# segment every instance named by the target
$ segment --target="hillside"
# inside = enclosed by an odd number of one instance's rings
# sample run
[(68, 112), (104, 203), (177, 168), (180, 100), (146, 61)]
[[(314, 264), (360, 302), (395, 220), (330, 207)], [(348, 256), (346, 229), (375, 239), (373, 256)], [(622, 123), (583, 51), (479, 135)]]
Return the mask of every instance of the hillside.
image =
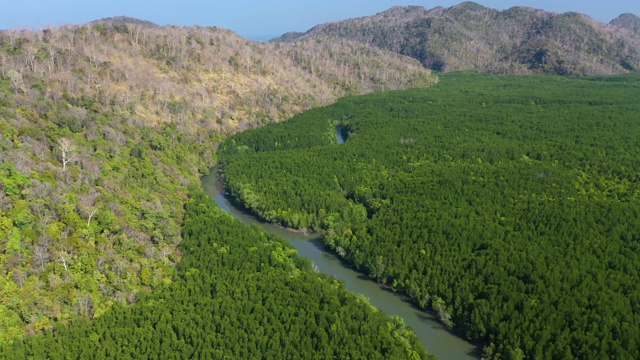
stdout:
[(416, 60), (348, 41), (325, 39), (304, 47), (294, 44), (262, 44), (246, 40), (227, 30), (216, 28), (157, 27), (136, 19), (116, 18), (79, 26), (34, 30), (0, 31), (0, 343), (29, 334), (39, 333), (77, 316), (100, 317), (115, 303), (134, 304), (139, 292), (169, 286), (180, 258), (181, 226), (187, 187), (215, 163), (215, 148), (225, 134), (282, 120), (308, 108), (332, 102), (341, 95), (425, 85), (436, 81)]
[[(39, 31), (7, 31), (0, 33), (2, 77), (11, 83), (11, 90), (29, 98), (37, 98), (40, 94), (47, 100), (58, 101), (65, 92), (76, 98), (84, 97), (94, 99), (98, 105), (139, 120), (148, 125), (177, 121), (182, 128), (196, 123), (223, 133), (233, 132), (264, 123), (280, 121), (310, 107), (327, 104), (344, 95), (413, 86), (429, 75), (412, 59), (344, 41), (336, 41), (326, 38), (318, 40), (312, 48), (289, 45), (260, 44), (240, 37), (230, 31), (218, 28), (155, 27), (138, 20), (126, 18), (112, 18), (98, 21), (89, 25)], [(381, 62), (389, 65), (394, 73), (382, 80), (373, 76)]]
[(433, 359), (418, 342), (414, 332), (398, 317), (391, 317), (372, 307), (364, 296), (350, 293), (343, 284), (328, 276), (314, 272), (311, 262), (298, 256), (283, 240), (266, 234), (258, 228), (245, 226), (219, 208), (212, 199), (199, 188), (194, 188), (187, 203), (183, 227), (184, 242), (179, 247), (185, 252), (173, 283), (162, 291), (146, 294), (133, 306), (116, 305), (113, 309), (94, 321), (79, 317), (45, 335), (28, 337), (11, 345), (0, 344), (0, 359), (313, 359)]
[(540, 73), (569, 75), (617, 74), (640, 69), (640, 36), (638, 32), (638, 19), (635, 15), (625, 14), (610, 24), (599, 23), (585, 15), (571, 12), (560, 14), (524, 7), (516, 7), (503, 11), (481, 6), (472, 2), (465, 2), (449, 8), (436, 7), (430, 10), (419, 6), (396, 7), (372, 16), (318, 25), (302, 35), (296, 34), (274, 40), (274, 42), (295, 41), (323, 36), (341, 37), (416, 58), (427, 68), (443, 72), (469, 70), (496, 73), (523, 74)]

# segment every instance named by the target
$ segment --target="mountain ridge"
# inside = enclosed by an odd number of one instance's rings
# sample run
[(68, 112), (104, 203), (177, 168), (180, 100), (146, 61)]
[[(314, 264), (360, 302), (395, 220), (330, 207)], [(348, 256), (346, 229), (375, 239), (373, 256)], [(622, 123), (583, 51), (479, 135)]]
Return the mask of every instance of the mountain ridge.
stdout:
[(619, 16), (611, 21), (610, 24), (617, 27), (630, 31), (634, 33), (640, 33), (640, 17), (630, 13), (624, 13)]
[(427, 68), (443, 72), (468, 70), (495, 73), (525, 74), (544, 73), (564, 75), (588, 75), (615, 74), (640, 70), (640, 18), (632, 14), (622, 15), (608, 24), (601, 23), (586, 15), (575, 12), (556, 13), (524, 6), (513, 7), (502, 11), (470, 2), (464, 2), (448, 8), (438, 7), (429, 9), (419, 6), (397, 6), (371, 16), (355, 18), (314, 26), (303, 34), (293, 37), (273, 39), (274, 42), (292, 41), (319, 36), (330, 36), (348, 39), (416, 58)]
[(121, 24), (138, 25), (155, 28), (159, 27), (159, 25), (153, 22), (146, 20), (131, 17), (124, 15), (119, 16), (108, 17), (92, 21), (88, 24), (98, 24), (105, 23), (113, 25), (114, 24)]

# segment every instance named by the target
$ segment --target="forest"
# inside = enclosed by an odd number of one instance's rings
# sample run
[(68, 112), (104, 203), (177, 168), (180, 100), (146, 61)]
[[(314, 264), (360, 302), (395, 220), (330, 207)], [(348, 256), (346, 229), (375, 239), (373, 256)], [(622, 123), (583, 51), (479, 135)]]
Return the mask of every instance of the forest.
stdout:
[(11, 345), (0, 346), (0, 355), (5, 359), (132, 359), (141, 358), (174, 359), (196, 358), (201, 359), (427, 359), (431, 358), (401, 318), (388, 316), (372, 307), (366, 298), (347, 291), (342, 283), (328, 276), (316, 273), (309, 261), (300, 257), (283, 240), (266, 234), (258, 227), (247, 227), (217, 207), (214, 201), (198, 187), (193, 187), (185, 207), (181, 247), (183, 257), (173, 281), (162, 291), (141, 294), (137, 304), (129, 307), (119, 304), (93, 322), (82, 316), (43, 335), (28, 337)]
[(311, 107), (330, 103), (338, 96), (432, 84), (437, 79), (412, 59), (344, 41), (315, 41), (311, 44), (262, 44), (245, 39), (228, 30), (212, 27), (163, 27), (129, 18), (121, 18), (41, 29), (13, 29), (0, 32), (0, 343), (9, 343), (25, 336), (44, 333), (77, 317), (98, 318), (116, 304), (134, 305), (139, 293), (163, 289), (171, 281), (180, 258), (181, 227), (188, 186), (195, 183), (217, 162), (215, 151), (224, 135), (282, 120)]
[[(308, 228), (322, 232), (327, 247), (374, 280), (409, 296), (417, 306), (437, 313), (444, 324), (484, 345), (484, 358), (589, 359), (603, 358), (634, 359), (640, 357), (640, 226), (640, 160), (637, 155), (640, 144), (640, 74), (578, 78), (547, 76), (515, 77), (454, 73), (441, 76), (438, 85), (430, 88), (380, 93), (340, 99), (336, 104), (303, 113), (286, 122), (246, 131), (227, 138), (218, 149), (228, 193), (250, 211), (266, 220), (295, 228)], [(336, 144), (337, 126), (346, 138), (344, 145)]]
[[(79, 358), (198, 357), (289, 358), (428, 358), (399, 318), (388, 318), (368, 306), (365, 298), (347, 294), (341, 284), (315, 273), (284, 244), (255, 230), (241, 229), (190, 187), (219, 160), (215, 150), (227, 135), (282, 120), (307, 109), (331, 103), (341, 96), (432, 85), (439, 81), (416, 60), (361, 43), (324, 34), (287, 43), (256, 43), (219, 27), (161, 27), (131, 18), (37, 30), (11, 29), (0, 33), (0, 358), (58, 358), (64, 355)], [(417, 306), (437, 312), (445, 325), (485, 345), (485, 357), (580, 358), (638, 358), (638, 205), (637, 75), (576, 79), (549, 77), (506, 78), (448, 73), (438, 87), (345, 98), (330, 106), (304, 113), (281, 125), (247, 131), (223, 141), (220, 152), (229, 193), (260, 217), (290, 227), (313, 229), (324, 233), (327, 247), (385, 286), (408, 295)], [(344, 145), (336, 145), (336, 126), (349, 138)], [(200, 255), (212, 252), (221, 256), (208, 259)]]

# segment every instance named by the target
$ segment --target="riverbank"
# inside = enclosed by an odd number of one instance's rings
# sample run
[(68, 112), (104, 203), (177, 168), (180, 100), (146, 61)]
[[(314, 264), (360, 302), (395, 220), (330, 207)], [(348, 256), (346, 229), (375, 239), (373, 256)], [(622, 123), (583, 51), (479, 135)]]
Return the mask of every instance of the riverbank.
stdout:
[(435, 314), (425, 312), (417, 307), (404, 296), (393, 292), (373, 281), (367, 276), (355, 270), (347, 263), (335, 255), (324, 250), (324, 246), (319, 234), (315, 233), (305, 236), (303, 232), (291, 232), (283, 227), (263, 222), (234, 206), (229, 199), (225, 197), (224, 187), (220, 186), (219, 178), (214, 168), (210, 174), (202, 178), (202, 186), (208, 194), (214, 198), (218, 206), (247, 225), (259, 225), (269, 233), (282, 237), (304, 257), (313, 262), (321, 272), (328, 274), (344, 282), (347, 288), (351, 291), (362, 294), (369, 299), (371, 305), (391, 315), (401, 316), (407, 324), (413, 328), (422, 344), (427, 348), (428, 352), (435, 355), (438, 359), (451, 360), (480, 359), (480, 349), (476, 346), (455, 335), (439, 322)]

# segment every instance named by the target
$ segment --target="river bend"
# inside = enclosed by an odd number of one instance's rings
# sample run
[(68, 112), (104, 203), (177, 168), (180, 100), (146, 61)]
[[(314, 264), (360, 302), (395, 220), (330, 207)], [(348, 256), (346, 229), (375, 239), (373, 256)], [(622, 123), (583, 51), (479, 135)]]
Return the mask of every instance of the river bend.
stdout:
[(475, 346), (447, 331), (437, 320), (436, 316), (420, 310), (407, 301), (401, 296), (385, 289), (364, 275), (352, 269), (342, 262), (333, 254), (323, 251), (322, 240), (316, 235), (306, 235), (302, 233), (289, 231), (271, 224), (262, 222), (234, 207), (225, 196), (224, 189), (216, 170), (212, 169), (211, 174), (202, 178), (202, 187), (216, 202), (221, 208), (242, 222), (248, 225), (257, 224), (268, 232), (282, 237), (297, 250), (299, 255), (309, 259), (316, 265), (319, 270), (344, 282), (347, 288), (351, 291), (362, 294), (368, 298), (373, 306), (384, 311), (388, 314), (402, 317), (408, 325), (413, 328), (422, 344), (426, 347), (428, 352), (443, 360), (453, 360), (480, 359), (479, 349)]

